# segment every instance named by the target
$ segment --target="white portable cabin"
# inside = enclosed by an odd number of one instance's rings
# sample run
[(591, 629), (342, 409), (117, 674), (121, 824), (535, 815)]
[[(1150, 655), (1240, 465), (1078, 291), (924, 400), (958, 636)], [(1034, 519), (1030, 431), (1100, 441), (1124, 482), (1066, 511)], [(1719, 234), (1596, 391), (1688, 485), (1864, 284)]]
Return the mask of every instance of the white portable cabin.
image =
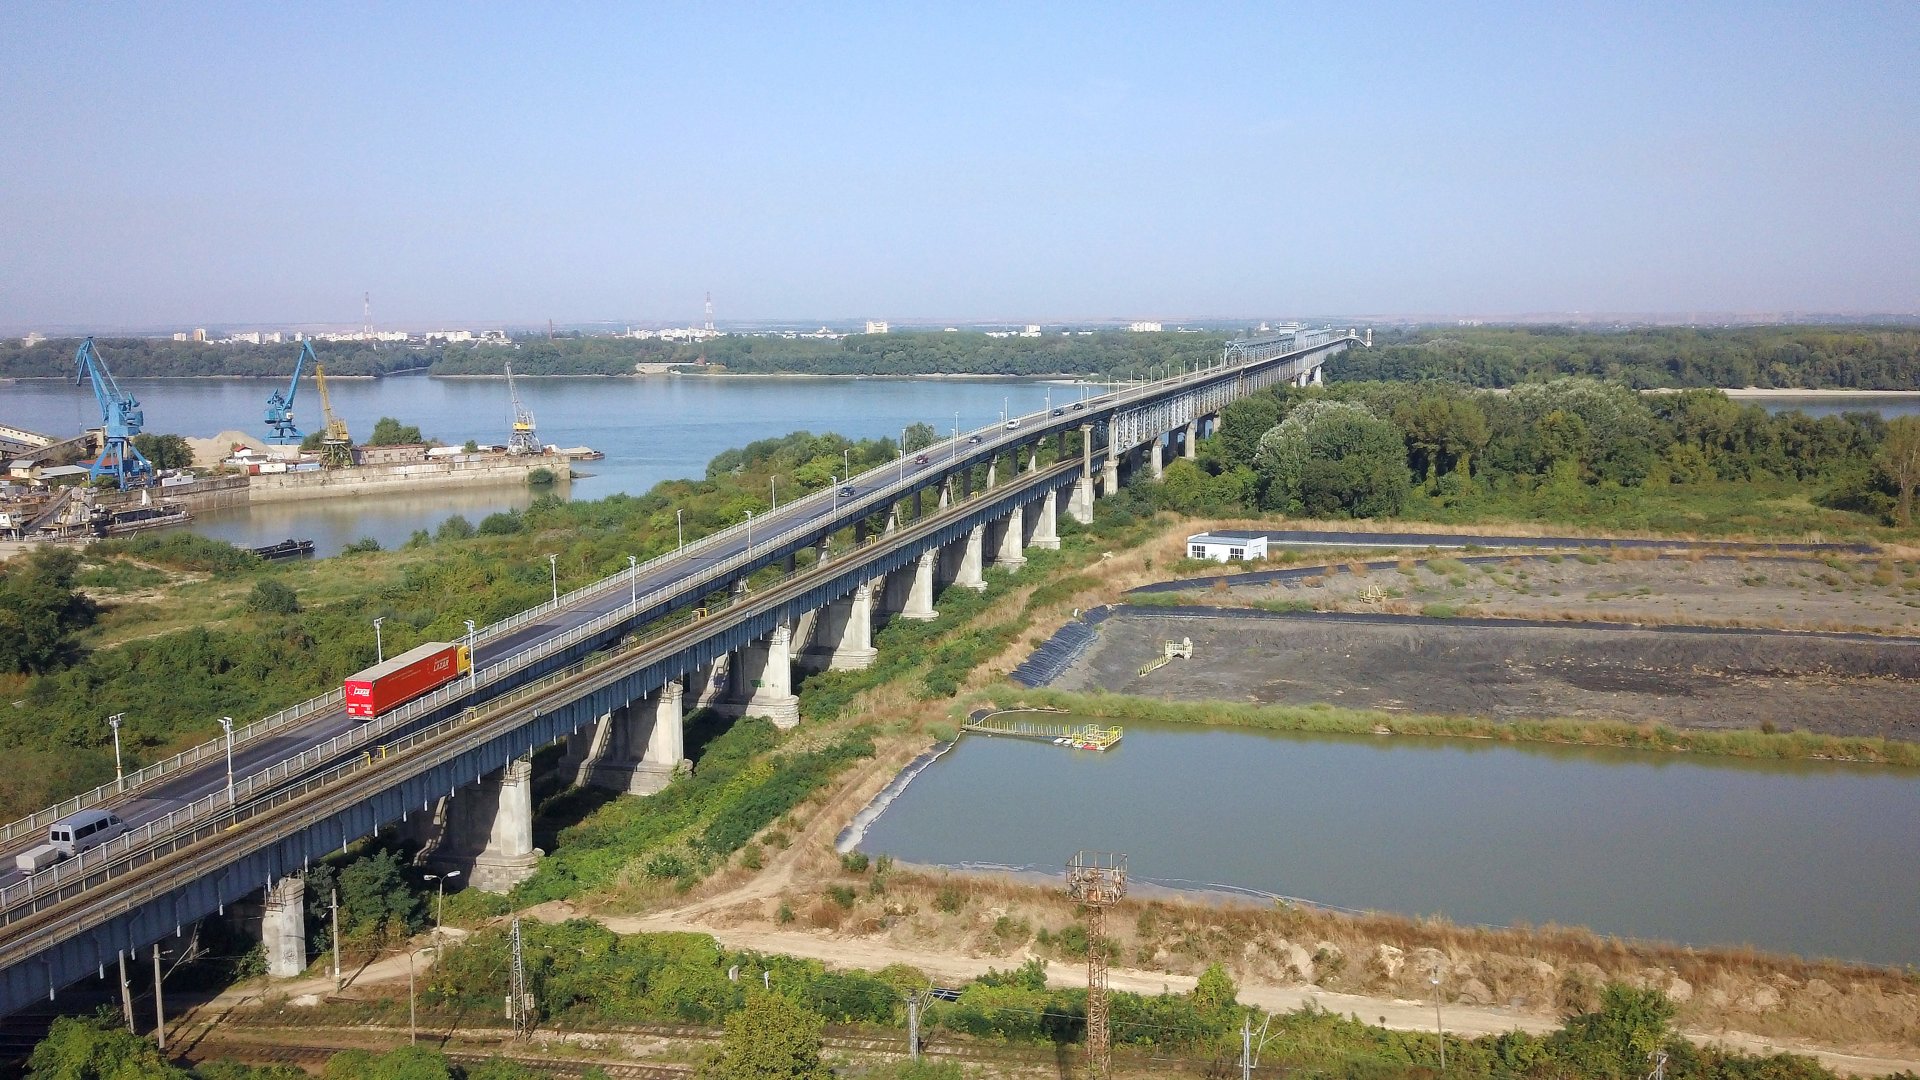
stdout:
[(1187, 556), (1191, 559), (1224, 562), (1265, 559), (1267, 552), (1267, 541), (1265, 535), (1243, 536), (1218, 535), (1203, 533), (1189, 536), (1187, 543)]

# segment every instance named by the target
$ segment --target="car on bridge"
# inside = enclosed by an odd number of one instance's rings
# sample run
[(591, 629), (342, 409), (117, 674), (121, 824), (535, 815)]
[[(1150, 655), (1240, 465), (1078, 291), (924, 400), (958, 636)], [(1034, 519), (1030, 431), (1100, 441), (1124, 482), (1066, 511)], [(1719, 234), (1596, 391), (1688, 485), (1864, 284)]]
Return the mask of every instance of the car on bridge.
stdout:
[(929, 456), (923, 452), (915, 456), (914, 463), (916, 465), (925, 465), (929, 463)]

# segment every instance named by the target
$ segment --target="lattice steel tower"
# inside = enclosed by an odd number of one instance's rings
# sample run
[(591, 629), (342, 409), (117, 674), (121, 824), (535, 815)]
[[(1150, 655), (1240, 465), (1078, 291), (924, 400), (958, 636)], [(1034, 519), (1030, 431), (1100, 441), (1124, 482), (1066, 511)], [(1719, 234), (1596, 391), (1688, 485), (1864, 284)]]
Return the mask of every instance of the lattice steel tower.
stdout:
[(1106, 910), (1127, 894), (1127, 854), (1081, 850), (1067, 863), (1067, 888), (1069, 897), (1084, 909), (1087, 923), (1088, 950), (1087, 1038), (1089, 1074), (1095, 1080), (1103, 1080), (1110, 1074), (1110, 1043), (1107, 994), (1108, 957), (1105, 933)]

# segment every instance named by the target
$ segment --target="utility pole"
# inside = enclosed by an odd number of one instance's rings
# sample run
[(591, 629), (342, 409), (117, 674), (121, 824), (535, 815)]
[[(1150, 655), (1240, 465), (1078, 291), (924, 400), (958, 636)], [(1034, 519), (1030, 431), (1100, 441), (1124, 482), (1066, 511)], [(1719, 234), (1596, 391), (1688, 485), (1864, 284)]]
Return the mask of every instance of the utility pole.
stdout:
[(916, 993), (909, 996), (907, 1004), (908, 1016), (909, 1054), (911, 1062), (917, 1063), (919, 1059), (919, 995)]
[(157, 943), (153, 947), (152, 953), (154, 973), (154, 988), (156, 1019), (155, 1037), (158, 1048), (164, 1052), (166, 1045), (166, 1026), (162, 988), (163, 974), (161, 968), (161, 951)]
[(1107, 993), (1107, 947), (1104, 932), (1107, 910), (1124, 896), (1127, 890), (1128, 867), (1127, 854), (1081, 850), (1067, 864), (1068, 896), (1082, 907), (1086, 915), (1088, 934), (1088, 993), (1086, 1010), (1089, 1075), (1094, 1080), (1104, 1080), (1110, 1075), (1111, 1053)]
[(525, 1038), (531, 1033), (532, 1021), (523, 953), (523, 941), (520, 918), (516, 916), (512, 921), (510, 932), (511, 966), (509, 1005), (508, 1013), (517, 1038)]
[(127, 970), (126, 957), (125, 952), (119, 952), (118, 957), (119, 979), (123, 1010), (123, 1015), (130, 1033), (137, 1035), (129, 978)]
[(1252, 1064), (1250, 1016), (1243, 1016), (1241, 1071), (1242, 1080), (1251, 1080), (1251, 1072)]
[(332, 928), (331, 937), (333, 960), (333, 975), (336, 993), (342, 989), (342, 973), (339, 916), (338, 891), (336, 886), (330, 893), (331, 924)]

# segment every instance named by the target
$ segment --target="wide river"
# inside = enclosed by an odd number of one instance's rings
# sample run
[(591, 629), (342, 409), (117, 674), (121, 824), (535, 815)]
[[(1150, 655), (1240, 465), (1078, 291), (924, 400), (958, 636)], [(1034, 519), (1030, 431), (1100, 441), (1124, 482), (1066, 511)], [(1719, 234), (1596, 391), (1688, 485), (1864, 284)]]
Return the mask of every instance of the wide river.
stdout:
[[(945, 436), (957, 423), (963, 430), (994, 423), (1005, 406), (1017, 415), (1101, 391), (1096, 387), (1021, 379), (905, 379), (704, 377), (551, 377), (517, 380), (542, 442), (563, 447), (587, 445), (606, 453), (606, 460), (575, 464), (576, 471), (591, 474), (572, 483), (568, 493), (577, 500), (645, 491), (662, 480), (703, 476), (708, 461), (725, 450), (799, 430), (863, 437), (895, 437), (910, 423), (928, 423)], [(533, 492), (516, 484), (376, 496), (280, 503), (203, 512), (190, 528), (251, 547), (294, 537), (313, 539), (322, 556), (366, 535), (390, 547), (458, 512), (472, 519), (530, 503)], [(365, 438), (379, 417), (391, 416), (449, 444), (505, 442), (512, 415), (502, 379), (403, 377), (328, 379), (332, 404), (357, 437)], [(209, 378), (122, 381), (123, 388), (141, 400), (147, 430), (204, 438), (235, 430), (262, 437), (264, 401), (284, 380)], [(0, 420), (47, 433), (71, 434), (99, 421), (92, 393), (65, 380), (29, 379), (0, 387)], [(320, 427), (318, 396), (304, 384), (295, 405), (303, 431)]]
[(1169, 887), (1251, 890), (1342, 908), (1443, 915), (1464, 924), (1579, 924), (1608, 934), (1702, 945), (1735, 945), (1896, 965), (1920, 963), (1920, 779), (1910, 771), (1816, 763), (1781, 764), (1610, 750), (1400, 737), (1333, 737), (1129, 722), (1121, 745), (1104, 755), (1022, 740), (968, 736), (909, 783), (869, 827), (859, 848), (919, 864), (1041, 872), (1056, 875), (1077, 848), (1127, 851), (1135, 879)]

